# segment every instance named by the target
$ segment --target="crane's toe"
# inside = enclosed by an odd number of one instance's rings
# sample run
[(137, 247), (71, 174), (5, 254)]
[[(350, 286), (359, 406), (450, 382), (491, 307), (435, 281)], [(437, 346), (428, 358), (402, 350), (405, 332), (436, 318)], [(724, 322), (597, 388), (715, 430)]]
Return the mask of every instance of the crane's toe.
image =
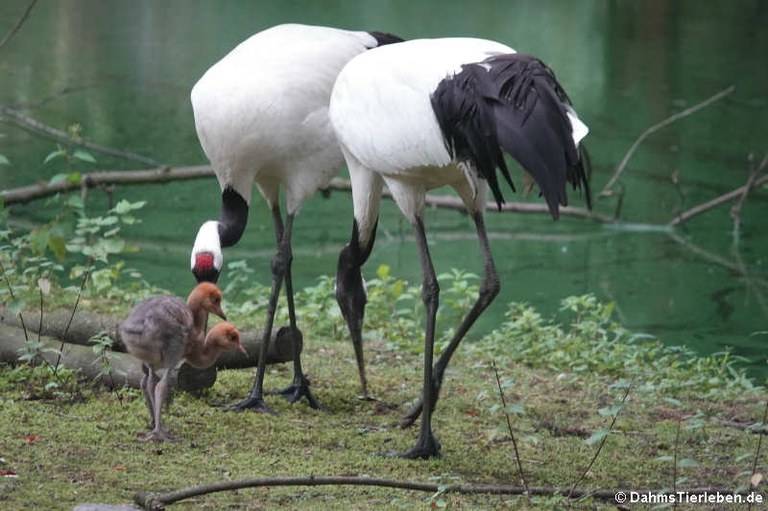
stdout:
[(410, 459), (427, 459), (440, 456), (441, 445), (431, 433), (424, 438), (420, 437), (416, 445), (408, 451), (399, 455), (399, 457)]
[(277, 413), (268, 406), (267, 406), (262, 397), (254, 397), (252, 396), (244, 400), (229, 407), (228, 410), (233, 411), (239, 411), (250, 410), (261, 413), (266, 413), (272, 415), (277, 415)]
[(292, 404), (298, 402), (302, 397), (306, 398), (310, 407), (314, 409), (326, 410), (314, 396), (310, 390), (310, 383), (308, 379), (302, 376), (299, 381), (295, 381), (288, 387), (276, 393), (281, 395), (287, 399)]
[(137, 439), (141, 441), (172, 442), (178, 441), (178, 438), (166, 431), (154, 429), (147, 433), (139, 435)]

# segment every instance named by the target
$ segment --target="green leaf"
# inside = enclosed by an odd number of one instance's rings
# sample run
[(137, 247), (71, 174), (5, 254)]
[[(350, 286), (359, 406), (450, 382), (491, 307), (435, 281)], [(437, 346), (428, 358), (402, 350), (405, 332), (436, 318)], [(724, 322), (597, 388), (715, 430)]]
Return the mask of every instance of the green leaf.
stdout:
[(22, 312), (23, 308), (23, 304), (21, 301), (17, 300), (12, 300), (7, 303), (8, 310), (9, 309), (10, 310), (12, 314), (17, 316)]
[(66, 257), (67, 251), (65, 238), (61, 236), (55, 235), (50, 238), (48, 243), (48, 247), (54, 254), (57, 259), (62, 263)]
[(53, 185), (66, 181), (67, 177), (67, 173), (58, 173), (51, 177), (51, 178), (48, 183), (49, 185)]
[(67, 175), (67, 182), (71, 184), (80, 184), (82, 179), (81, 173), (77, 172), (72, 172)]
[(48, 154), (44, 160), (43, 164), (46, 164), (53, 160), (57, 158), (63, 157), (66, 153), (66, 151), (60, 148), (59, 149)]
[(0, 164), (5, 165), (10, 165), (10, 161), (7, 158), (7, 157), (2, 154), (0, 154)]
[(656, 461), (665, 462), (670, 462), (674, 461), (674, 457), (670, 455), (663, 455), (661, 456), (655, 457)]
[(383, 281), (384, 280), (386, 280), (390, 273), (390, 267), (385, 264), (381, 264), (377, 269), (376, 273), (379, 279)]
[(683, 468), (691, 468), (698, 467), (699, 465), (696, 461), (691, 459), (686, 458), (678, 461), (678, 467)]
[(607, 429), (602, 428), (593, 432), (591, 436), (584, 441), (589, 445), (592, 445), (600, 442), (608, 436), (609, 432)]
[(105, 250), (109, 254), (116, 254), (121, 252), (125, 246), (125, 241), (121, 239), (106, 239), (100, 240)]
[(507, 406), (505, 409), (505, 413), (512, 415), (512, 414), (517, 415), (523, 415), (525, 412), (524, 406), (520, 404), (514, 404)]
[(51, 282), (47, 279), (43, 278), (39, 278), (41, 279), (38, 279), (38, 286), (42, 294), (42, 295), (46, 296), (50, 295), (51, 287)]
[(598, 410), (598, 413), (602, 416), (606, 416), (613, 417), (617, 415), (620, 411), (622, 409), (622, 405), (618, 404), (609, 407), (605, 407)]
[(83, 161), (91, 163), (96, 163), (96, 160), (92, 154), (82, 149), (77, 149), (73, 152), (72, 156), (77, 159)]

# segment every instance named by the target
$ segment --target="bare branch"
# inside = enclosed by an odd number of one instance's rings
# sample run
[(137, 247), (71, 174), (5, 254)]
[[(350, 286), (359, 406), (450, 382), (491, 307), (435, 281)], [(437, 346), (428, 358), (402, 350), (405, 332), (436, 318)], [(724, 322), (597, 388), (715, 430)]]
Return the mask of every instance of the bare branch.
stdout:
[[(228, 481), (192, 487), (164, 493), (151, 493), (144, 491), (139, 491), (134, 494), (134, 502), (139, 506), (148, 510), (164, 509), (164, 506), (181, 500), (217, 492), (259, 487), (312, 486), (371, 486), (409, 490), (432, 493), (440, 492), (445, 493), (512, 495), (522, 495), (526, 493), (536, 496), (570, 496), (574, 498), (591, 497), (609, 502), (613, 501), (619, 493), (629, 494), (629, 489), (576, 490), (554, 487), (532, 487), (527, 489), (523, 487), (483, 485), (455, 485), (443, 486), (439, 484), (354, 476), (324, 477), (308, 476), (310, 477), (282, 477), (250, 479), (238, 481)], [(735, 493), (730, 490), (716, 487), (697, 487), (677, 490), (692, 495), (699, 495), (707, 493)], [(630, 490), (642, 493), (669, 494), (669, 490), (643, 489)]]
[(732, 219), (736, 225), (740, 224), (740, 213), (749, 194), (755, 186), (755, 182), (759, 174), (765, 169), (768, 164), (768, 154), (766, 154), (761, 162), (758, 166), (750, 165), (749, 173), (746, 185), (743, 187), (744, 191), (740, 196), (738, 201), (731, 209), (730, 214)]
[[(111, 185), (162, 183), (179, 180), (199, 179), (213, 177), (215, 174), (210, 166), (197, 166), (170, 168), (166, 166), (155, 169), (147, 170), (105, 171), (82, 174), (80, 182), (38, 183), (0, 192), (0, 198), (4, 199), (6, 205), (23, 203), (53, 195), (60, 192)], [(502, 211), (537, 214), (549, 214), (546, 204), (508, 202), (502, 205)], [(453, 209), (463, 211), (465, 206), (458, 197), (435, 195), (427, 195), (426, 204), (431, 207)], [(591, 220), (601, 223), (614, 223), (615, 219), (597, 214), (583, 208), (565, 207), (560, 209), (562, 215)], [(339, 178), (334, 178), (323, 192), (327, 193), (328, 190), (351, 192), (351, 186), (349, 181)], [(489, 202), (485, 208), (489, 211), (497, 211), (496, 204)], [(392, 198), (391, 194), (386, 188), (382, 194), (388, 198)]]
[(693, 106), (675, 114), (660, 122), (646, 129), (635, 141), (625, 155), (621, 162), (616, 168), (612, 177), (599, 194), (602, 197), (611, 195), (612, 189), (625, 169), (628, 162), (641, 143), (649, 136), (678, 120), (688, 116), (706, 107), (730, 94), (735, 90), (735, 86), (732, 85), (727, 88), (699, 103)]
[(0, 192), (0, 198), (4, 199), (6, 205), (23, 203), (53, 195), (62, 192), (109, 185), (130, 184), (163, 183), (171, 181), (214, 177), (214, 173), (210, 166), (195, 166), (174, 168), (164, 167), (148, 170), (104, 171), (82, 174), (80, 182), (59, 182), (54, 184), (38, 183)]
[(22, 113), (16, 109), (5, 106), (0, 106), (0, 113), (9, 118), (21, 126), (54, 138), (54, 139), (81, 146), (94, 151), (116, 157), (134, 161), (154, 166), (161, 166), (160, 163), (152, 159), (135, 153), (118, 150), (77, 137), (73, 138), (65, 132), (47, 125)]
[(29, 16), (32, 10), (37, 2), (37, 0), (32, 0), (24, 13), (13, 28), (6, 34), (0, 42), (0, 48), (1, 48), (10, 41), (10, 40), (20, 29)]
[[(744, 185), (727, 193), (721, 195), (707, 202), (700, 204), (681, 213), (668, 223), (669, 226), (677, 226), (702, 213), (742, 196), (749, 187), (748, 185)], [(753, 188), (759, 187), (768, 182), (768, 175), (754, 180), (751, 186)]]

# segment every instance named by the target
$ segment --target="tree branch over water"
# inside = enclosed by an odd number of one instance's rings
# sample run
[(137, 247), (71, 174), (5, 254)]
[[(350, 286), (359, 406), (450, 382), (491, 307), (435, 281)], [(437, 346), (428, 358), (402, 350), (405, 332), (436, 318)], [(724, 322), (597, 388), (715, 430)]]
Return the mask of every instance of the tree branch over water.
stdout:
[(11, 40), (17, 33), (28, 18), (32, 10), (37, 2), (37, 0), (32, 0), (23, 14), (19, 20), (0, 41), (0, 49)]
[(131, 152), (119, 150), (83, 139), (79, 137), (72, 137), (65, 132), (52, 127), (22, 113), (18, 110), (7, 106), (0, 106), (0, 113), (19, 125), (23, 127), (61, 141), (74, 144), (97, 152), (111, 156), (139, 162), (153, 166), (161, 166), (162, 164), (150, 158)]
[(735, 90), (735, 86), (732, 85), (697, 104), (673, 115), (654, 125), (646, 129), (635, 141), (627, 152), (622, 160), (616, 168), (611, 178), (600, 193), (599, 196), (604, 197), (612, 194), (612, 189), (625, 169), (630, 159), (638, 148), (647, 137), (669, 125), (702, 109), (730, 94)]

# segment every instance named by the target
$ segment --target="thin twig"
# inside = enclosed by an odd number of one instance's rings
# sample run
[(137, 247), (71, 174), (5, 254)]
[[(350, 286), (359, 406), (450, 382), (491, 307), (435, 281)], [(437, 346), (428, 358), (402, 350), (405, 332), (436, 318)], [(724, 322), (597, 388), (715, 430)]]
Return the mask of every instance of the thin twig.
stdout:
[(492, 361), (492, 365), (497, 385), (498, 390), (504, 409), (504, 413), (508, 429), (512, 442), (520, 478), (523, 486), (527, 491), (528, 485), (523, 470), (520, 456), (515, 436), (513, 430), (509, 413), (506, 411), (507, 407), (505, 396), (502, 387), (497, 367), (495, 361)]
[[(477, 485), (453, 485), (445, 486), (434, 483), (426, 483), (378, 478), (349, 476), (327, 477), (286, 477), (260, 478), (237, 481), (227, 481), (162, 493), (152, 493), (144, 491), (135, 492), (133, 499), (135, 503), (145, 509), (163, 509), (164, 505), (172, 504), (181, 500), (218, 492), (260, 487), (311, 486), (372, 486), (435, 493), (485, 494), (508, 495), (523, 495), (527, 493), (536, 496), (570, 496), (574, 498), (591, 497), (610, 502), (615, 500), (617, 494), (622, 493), (628, 494), (632, 491), (641, 493), (670, 494), (669, 491), (658, 489), (631, 489), (571, 490), (555, 487), (532, 487), (528, 488), (509, 486)], [(699, 495), (707, 493), (735, 493), (730, 490), (718, 487), (696, 487), (678, 490), (691, 495)]]
[[(756, 472), (761, 450), (763, 435), (759, 435), (755, 456), (753, 461), (751, 474), (750, 477), (749, 488), (754, 490), (752, 480)], [(765, 424), (768, 419), (768, 399), (767, 399), (763, 414), (762, 423)], [(750, 502), (748, 507), (748, 511), (751, 511), (752, 507), (752, 502)]]
[(61, 344), (54, 368), (54, 374), (56, 374), (59, 367), (67, 335), (74, 318), (91, 270), (93, 262), (93, 256), (91, 255), (88, 259), (87, 265), (72, 311), (71, 315), (61, 338)]
[(16, 24), (3, 38), (0, 42), (0, 48), (1, 48), (10, 41), (10, 40), (20, 29), (29, 16), (33, 8), (37, 2), (37, 0), (32, 0), (24, 13), (21, 17)]
[(81, 146), (94, 151), (111, 156), (143, 163), (154, 166), (161, 166), (160, 163), (152, 159), (135, 153), (119, 150), (86, 140), (79, 137), (72, 137), (65, 132), (52, 127), (26, 115), (13, 108), (5, 106), (0, 106), (0, 113), (6, 116), (22, 126), (44, 134), (55, 139)]
[(600, 193), (600, 197), (611, 195), (612, 189), (625, 169), (628, 162), (641, 143), (649, 136), (678, 120), (688, 116), (704, 108), (730, 94), (735, 90), (735, 86), (731, 85), (725, 89), (697, 104), (673, 115), (658, 123), (646, 129), (635, 141), (627, 152), (622, 160), (615, 170), (611, 178)]
[[(6, 282), (10, 295), (12, 300), (16, 301), (15, 292), (14, 294), (13, 288), (1, 260), (0, 263), (0, 272), (2, 272), (3, 277)], [(28, 342), (29, 338), (27, 328), (24, 321), (23, 316), (21, 311), (19, 311), (18, 316), (24, 333), (25, 341)]]
[(749, 194), (754, 187), (757, 177), (764, 169), (768, 163), (768, 154), (765, 155), (762, 161), (759, 165), (755, 166), (752, 160), (753, 156), (750, 153), (749, 158), (750, 162), (748, 179), (744, 187), (744, 191), (740, 196), (738, 202), (731, 208), (730, 215), (733, 222), (733, 242), (734, 246), (738, 246), (740, 236), (741, 216), (741, 211), (746, 200)]
[[(689, 220), (693, 217), (712, 209), (737, 198), (741, 196), (748, 187), (744, 185), (719, 196), (711, 200), (691, 208), (681, 213), (669, 222), (668, 226), (676, 226)], [(764, 176), (756, 179), (752, 185), (752, 189), (758, 187), (768, 182), (768, 176)]]
[[(619, 410), (614, 414), (608, 429), (608, 433), (602, 439), (597, 449), (589, 463), (576, 481), (572, 485), (568, 495), (570, 497), (575, 495), (573, 492), (578, 485), (586, 476), (591, 469), (604, 446), (610, 433), (613, 429), (617, 420), (620, 410)], [(630, 392), (634, 385), (635, 381), (633, 379), (628, 386), (622, 398), (621, 403), (622, 408), (626, 401)]]

